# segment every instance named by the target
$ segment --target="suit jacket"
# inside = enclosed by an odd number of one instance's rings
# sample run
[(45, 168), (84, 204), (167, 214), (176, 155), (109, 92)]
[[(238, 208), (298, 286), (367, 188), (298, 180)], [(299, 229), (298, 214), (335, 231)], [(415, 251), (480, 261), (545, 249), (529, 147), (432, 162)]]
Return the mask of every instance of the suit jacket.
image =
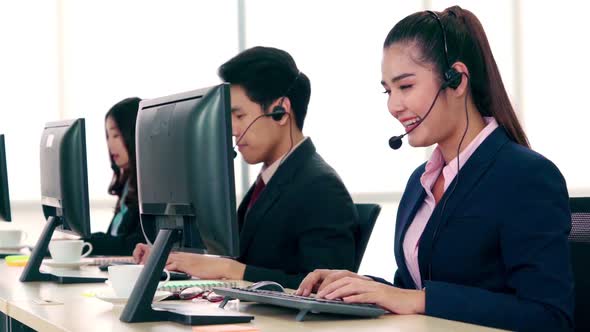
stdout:
[(271, 280), (290, 288), (296, 288), (307, 273), (319, 268), (334, 269), (353, 269), (355, 253), (355, 233), (358, 227), (356, 209), (348, 192), (338, 175), (316, 152), (311, 139), (307, 139), (284, 160), (249, 211), (247, 209), (254, 186), (252, 186), (238, 208), (238, 219), (240, 231), (240, 262), (246, 264), (244, 279), (250, 281)]
[[(454, 182), (458, 181), (455, 191), (447, 190), (436, 207), (420, 239), (419, 266), (426, 294), (426, 315), (513, 330), (571, 329), (573, 322), (573, 282), (567, 238), (572, 225), (565, 180), (555, 165), (542, 156), (511, 141), (502, 126), (493, 132), (478, 148), (462, 168), (459, 175), (447, 188), (453, 188)], [(424, 163), (410, 177), (398, 209), (395, 239), (395, 255), (398, 268), (394, 280), (394, 286), (410, 289), (416, 287), (406, 266), (402, 245), (406, 232), (426, 194), (419, 180), (425, 169)], [(445, 201), (447, 206), (441, 211)]]
[[(120, 255), (127, 256), (132, 254), (137, 243), (146, 243), (140, 224), (140, 219), (139, 208), (136, 206), (128, 206), (128, 210), (124, 215), (118, 230), (119, 235), (115, 236), (111, 235), (112, 221), (106, 233), (99, 232), (91, 234), (90, 238), (84, 239), (93, 245), (92, 255)], [(152, 235), (149, 231), (148, 236)]]

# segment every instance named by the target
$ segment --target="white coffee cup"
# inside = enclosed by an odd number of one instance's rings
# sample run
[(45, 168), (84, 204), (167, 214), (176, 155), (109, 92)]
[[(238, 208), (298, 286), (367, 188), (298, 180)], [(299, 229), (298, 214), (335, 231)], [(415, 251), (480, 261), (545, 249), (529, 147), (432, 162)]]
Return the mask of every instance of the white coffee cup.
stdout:
[[(54, 240), (49, 243), (49, 250), (54, 261), (61, 263), (72, 263), (79, 262), (81, 258), (88, 256), (92, 252), (93, 248), (91, 244), (82, 240)], [(88, 250), (82, 254), (83, 248), (87, 246)]]
[[(108, 267), (108, 273), (109, 277), (108, 282), (113, 289), (117, 297), (124, 298), (129, 298), (134, 287), (145, 265), (114, 265)], [(168, 275), (164, 283), (168, 282), (170, 279), (170, 273), (166, 270), (163, 271)]]
[(27, 233), (21, 230), (0, 230), (0, 247), (7, 248), (11, 248), (20, 246), (27, 237)]

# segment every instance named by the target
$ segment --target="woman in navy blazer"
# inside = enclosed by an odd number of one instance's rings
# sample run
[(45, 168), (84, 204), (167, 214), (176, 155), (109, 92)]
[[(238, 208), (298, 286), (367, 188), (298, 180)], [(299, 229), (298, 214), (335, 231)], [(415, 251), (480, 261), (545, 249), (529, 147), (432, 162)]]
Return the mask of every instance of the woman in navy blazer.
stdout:
[[(360, 276), (349, 271), (317, 270), (307, 276), (298, 289), (297, 294), (309, 295), (313, 291), (328, 299), (341, 298), (347, 302), (373, 303), (399, 314), (422, 314), (512, 330), (572, 329), (574, 294), (567, 239), (571, 223), (566, 185), (563, 177), (553, 163), (531, 150), (506, 93), (481, 23), (472, 13), (455, 6), (441, 13), (419, 12), (409, 16), (394, 26), (385, 40), (382, 67), (382, 83), (388, 96), (388, 110), (404, 126), (411, 146), (437, 146), (429, 161), (416, 169), (409, 179), (398, 209), (395, 238), (395, 256), (398, 267), (392, 284), (375, 277)], [(401, 137), (392, 139), (392, 148), (401, 143)]]

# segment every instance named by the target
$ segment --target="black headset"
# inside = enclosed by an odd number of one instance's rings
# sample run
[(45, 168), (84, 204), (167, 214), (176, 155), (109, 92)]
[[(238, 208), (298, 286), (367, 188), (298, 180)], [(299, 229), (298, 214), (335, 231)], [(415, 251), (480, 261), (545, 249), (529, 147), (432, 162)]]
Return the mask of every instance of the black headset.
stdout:
[(454, 68), (450, 65), (448, 53), (447, 41), (445, 29), (443, 24), (440, 18), (436, 12), (428, 10), (427, 12), (433, 16), (436, 20), (441, 28), (443, 40), (444, 47), (444, 51), (445, 59), (447, 67), (446, 71), (444, 73), (444, 82), (441, 89), (448, 87), (455, 89), (461, 84), (462, 74), (460, 73)]
[(285, 108), (283, 106), (284, 99), (285, 99), (296, 83), (301, 75), (301, 71), (298, 71), (297, 75), (293, 81), (288, 87), (283, 95), (280, 100), (279, 105), (273, 107), (272, 111), (266, 114), (263, 115), (265, 116), (272, 117), (272, 119), (276, 121), (280, 121), (285, 114), (287, 113)]

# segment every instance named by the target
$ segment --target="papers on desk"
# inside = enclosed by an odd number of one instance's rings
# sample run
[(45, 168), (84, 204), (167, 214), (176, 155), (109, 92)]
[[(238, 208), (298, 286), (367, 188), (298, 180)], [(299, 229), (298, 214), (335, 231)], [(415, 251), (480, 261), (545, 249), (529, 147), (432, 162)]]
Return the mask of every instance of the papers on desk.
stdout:
[(48, 299), (44, 299), (38, 298), (40, 299), (33, 299), (33, 303), (40, 305), (63, 305), (63, 302), (62, 302), (55, 300)]
[(238, 283), (234, 281), (220, 280), (212, 280), (192, 279), (187, 280), (183, 280), (171, 281), (166, 282), (163, 286), (159, 286), (157, 290), (163, 291), (176, 292), (181, 291), (186, 288), (193, 287), (199, 287), (204, 290), (211, 290), (215, 287), (225, 287), (230, 288), (238, 286)]
[[(120, 297), (116, 295), (112, 289), (106, 289), (93, 294), (98, 299), (112, 304), (115, 306), (121, 306), (127, 304), (128, 298), (126, 297)], [(170, 296), (171, 294), (170, 292), (160, 291), (155, 292), (153, 301), (156, 302), (160, 301)]]

